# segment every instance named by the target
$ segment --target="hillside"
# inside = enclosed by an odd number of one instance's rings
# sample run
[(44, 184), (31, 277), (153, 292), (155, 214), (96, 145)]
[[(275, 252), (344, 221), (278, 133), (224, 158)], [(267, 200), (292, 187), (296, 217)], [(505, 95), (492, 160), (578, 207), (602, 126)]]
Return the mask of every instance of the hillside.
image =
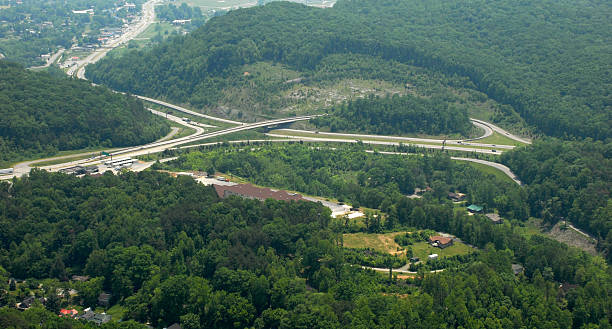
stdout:
[[(414, 1), (357, 1), (345, 0), (326, 10), (285, 3), (272, 3), (262, 7), (233, 11), (224, 16), (212, 19), (204, 26), (188, 35), (174, 38), (150, 50), (131, 52), (120, 58), (107, 58), (88, 70), (91, 79), (117, 89), (201, 105), (215, 104), (221, 97), (217, 91), (236, 83), (244, 65), (262, 62), (280, 63), (300, 74), (315, 76), (321, 72), (322, 64), (329, 55), (353, 53), (370, 56), (380, 62), (391, 61), (423, 67), (448, 75), (467, 78), (469, 85), (496, 101), (514, 109), (530, 124), (543, 133), (560, 137), (571, 136), (603, 139), (612, 136), (610, 102), (610, 63), (606, 59), (612, 51), (609, 32), (612, 27), (605, 14), (610, 12), (610, 2), (587, 0), (580, 4), (568, 1), (534, 0), (519, 4), (509, 0), (490, 2), (481, 0), (462, 5), (436, 0), (425, 3)], [(379, 78), (388, 79), (388, 72), (375, 72)]]
[(131, 97), (115, 93), (103, 87), (93, 87), (89, 82), (76, 80), (28, 71), (17, 65), (4, 61), (0, 61), (0, 136), (0, 162), (17, 160), (37, 156), (52, 155), (58, 151), (73, 150), (96, 146), (109, 147), (117, 147), (141, 144), (152, 141), (168, 133), (169, 127), (164, 121), (145, 110), (141, 102)]

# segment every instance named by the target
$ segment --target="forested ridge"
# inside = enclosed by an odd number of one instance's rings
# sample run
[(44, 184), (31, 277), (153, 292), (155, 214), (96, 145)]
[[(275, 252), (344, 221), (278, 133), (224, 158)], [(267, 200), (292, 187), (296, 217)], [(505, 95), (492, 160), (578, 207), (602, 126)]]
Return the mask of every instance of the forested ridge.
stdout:
[(319, 127), (326, 127), (332, 132), (342, 131), (347, 132), (362, 132), (381, 135), (390, 134), (400, 135), (410, 133), (419, 133), (433, 135), (457, 133), (464, 136), (468, 136), (472, 128), (466, 108), (447, 104), (440, 101), (417, 97), (409, 95), (401, 96), (394, 95), (393, 97), (369, 97), (365, 99), (358, 99), (330, 109), (329, 116), (324, 116), (313, 119), (312, 123)]
[[(513, 224), (495, 225), (482, 216), (470, 216), (432, 199), (412, 200), (405, 198), (397, 205), (404, 225), (448, 231), (481, 248), (472, 258), (435, 275), (420, 274), (415, 279), (397, 280), (346, 263), (352, 259), (341, 247), (342, 223), (330, 219), (328, 210), (313, 202), (258, 201), (238, 198), (218, 199), (212, 188), (202, 186), (189, 177), (174, 178), (162, 173), (148, 172), (80, 178), (36, 170), (26, 178), (0, 184), (0, 278), (0, 304), (16, 303), (16, 297), (31, 292), (47, 298), (47, 309), (56, 310), (70, 302), (56, 295), (56, 288), (74, 288), (80, 292), (76, 298), (85, 306), (94, 305), (101, 290), (113, 293), (111, 304), (119, 303), (125, 311), (122, 322), (109, 322), (103, 328), (140, 328), (133, 320), (162, 328), (178, 321), (185, 328), (407, 328), (471, 326), (477, 328), (499, 327), (606, 328), (609, 324), (612, 295), (610, 273), (592, 257), (539, 235), (529, 238), (518, 233)], [(29, 328), (42, 322), (44, 328), (94, 328), (93, 324), (63, 318), (34, 306), (23, 313), (6, 308), (0, 308), (0, 323), (7, 328)], [(86, 274), (92, 277), (88, 282), (58, 282), (72, 274)], [(27, 282), (11, 289), (5, 279), (10, 276), (28, 278)], [(514, 261), (525, 265), (525, 273), (515, 277), (509, 267)], [(559, 281), (569, 288), (559, 289)]]
[(507, 152), (502, 155), (501, 161), (510, 167), (527, 185), (525, 186), (531, 215), (553, 224), (561, 220), (569, 220), (577, 226), (592, 234), (598, 240), (599, 246), (602, 250), (607, 250), (608, 259), (612, 262), (612, 201), (611, 197), (612, 185), (612, 143), (588, 140), (582, 142), (572, 141), (561, 141), (554, 139), (546, 139), (535, 142), (532, 146), (517, 149), (512, 152)]
[(93, 146), (116, 147), (143, 144), (161, 137), (169, 131), (168, 123), (145, 110), (140, 101), (132, 97), (115, 93), (104, 87), (93, 87), (89, 82), (54, 76), (44, 73), (27, 71), (19, 65), (0, 60), (0, 139), (0, 162), (13, 161), (30, 157), (51, 155), (58, 151), (79, 149)]
[(569, 1), (534, 0), (519, 4), (509, 0), (491, 3), (483, 0), (467, 4), (450, 4), (445, 1), (340, 1), (331, 9), (324, 10), (287, 3), (271, 3), (262, 7), (233, 11), (224, 16), (213, 18), (201, 28), (188, 35), (174, 38), (152, 50), (131, 52), (120, 58), (102, 60), (88, 71), (89, 77), (114, 88), (198, 104), (214, 101), (208, 88), (236, 73), (233, 69), (240, 65), (262, 61), (280, 62), (306, 72), (316, 69), (321, 60), (330, 54), (345, 53), (359, 53), (429, 68), (470, 78), (477, 88), (499, 102), (513, 106), (527, 121), (547, 135), (603, 138), (611, 137), (610, 84), (609, 72), (610, 36), (611, 24), (605, 13), (610, 12), (610, 2), (592, 0), (579, 4)]

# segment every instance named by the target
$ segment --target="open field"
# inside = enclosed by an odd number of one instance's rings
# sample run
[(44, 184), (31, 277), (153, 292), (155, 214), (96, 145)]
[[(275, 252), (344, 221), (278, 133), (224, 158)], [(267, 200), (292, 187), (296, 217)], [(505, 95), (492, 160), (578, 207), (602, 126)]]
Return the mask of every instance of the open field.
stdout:
[(493, 132), (493, 135), (490, 136), (479, 140), (477, 140), (477, 142), (482, 143), (492, 144), (505, 145), (524, 146), (525, 144), (509, 138), (500, 134), (497, 132)]
[(394, 254), (400, 247), (394, 240), (394, 236), (407, 232), (394, 232), (392, 233), (378, 234), (360, 233), (343, 234), (344, 247), (349, 248), (368, 248), (380, 252)]
[[(394, 232), (390, 233), (379, 234), (361, 233), (343, 234), (344, 247), (349, 248), (366, 248), (385, 253), (396, 254), (399, 249), (404, 249), (393, 240), (395, 236), (407, 232)], [(417, 242), (407, 248), (412, 248), (413, 256), (424, 259), (429, 255), (434, 253), (438, 254), (441, 258), (470, 253), (474, 249), (456, 240), (453, 245), (444, 249), (433, 247), (428, 242)]]
[(508, 176), (503, 172), (499, 170), (496, 168), (483, 164), (479, 163), (462, 161), (458, 160), (454, 160), (461, 163), (465, 163), (487, 174), (489, 174), (493, 175), (498, 179), (504, 181), (511, 182), (509, 183), (514, 183), (514, 181)]

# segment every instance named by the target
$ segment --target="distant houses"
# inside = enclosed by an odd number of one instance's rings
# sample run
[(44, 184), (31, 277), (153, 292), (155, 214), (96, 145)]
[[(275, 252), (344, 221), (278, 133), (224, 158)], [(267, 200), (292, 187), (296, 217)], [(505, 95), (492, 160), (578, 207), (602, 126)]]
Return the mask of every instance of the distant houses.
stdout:
[(483, 209), (483, 207), (473, 204), (469, 206), (468, 205), (467, 210), (471, 213), (481, 213)]
[(460, 202), (465, 200), (466, 198), (466, 194), (460, 193), (451, 192), (449, 193), (448, 194), (448, 198), (454, 202)]
[(429, 242), (433, 247), (437, 247), (443, 249), (445, 248), (453, 245), (453, 239), (449, 237), (437, 236), (432, 236), (430, 237), (429, 238)]
[(83, 314), (77, 317), (77, 319), (79, 319), (92, 322), (96, 324), (96, 325), (100, 325), (109, 322), (112, 318), (112, 316), (108, 314), (104, 313), (96, 313), (89, 308), (88, 308), (86, 309), (85, 309)]

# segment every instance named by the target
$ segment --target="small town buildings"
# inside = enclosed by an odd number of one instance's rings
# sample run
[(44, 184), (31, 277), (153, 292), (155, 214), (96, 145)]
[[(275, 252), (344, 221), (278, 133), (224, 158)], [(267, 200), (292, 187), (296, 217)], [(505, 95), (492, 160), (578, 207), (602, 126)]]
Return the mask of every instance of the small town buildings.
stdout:
[(473, 204), (469, 206), (468, 205), (467, 210), (471, 213), (481, 213), (483, 209), (483, 207)]
[(466, 196), (465, 194), (461, 193), (450, 192), (449, 194), (448, 192), (448, 198), (454, 202), (460, 202), (465, 200)]
[(437, 236), (432, 236), (430, 237), (429, 238), (429, 242), (432, 246), (437, 247), (443, 249), (445, 248), (453, 245), (453, 239), (449, 237)]
[(61, 309), (60, 312), (59, 316), (62, 317), (67, 317), (74, 318), (77, 316), (78, 312), (76, 309)]
[(410, 257), (410, 262), (412, 263), (416, 263), (420, 261), (419, 257), (412, 257), (411, 259)]
[(439, 257), (438, 254), (430, 254), (432, 255), (428, 255), (428, 259), (431, 260), (437, 259)]
[(251, 199), (257, 199), (263, 201), (267, 199), (273, 199), (281, 201), (295, 201), (304, 200), (300, 194), (287, 192), (288, 191), (277, 190), (266, 188), (261, 188), (248, 184), (241, 184), (229, 186), (227, 185), (220, 185), (214, 184), (215, 191), (220, 198), (226, 198), (233, 195)]
[(43, 298), (37, 298), (33, 296), (28, 296), (30, 297), (27, 297), (21, 302), (15, 305), (18, 310), (26, 310), (30, 308), (37, 300), (40, 301), (41, 304), (43, 304), (47, 301)]
[(169, 327), (165, 329), (181, 329), (181, 328), (180, 324), (176, 323), (173, 324)]
[(96, 313), (89, 308), (85, 309), (83, 314), (77, 317), (77, 318), (85, 321), (89, 321), (95, 323), (96, 325), (100, 325), (109, 322), (112, 318), (112, 316), (105, 313)]

